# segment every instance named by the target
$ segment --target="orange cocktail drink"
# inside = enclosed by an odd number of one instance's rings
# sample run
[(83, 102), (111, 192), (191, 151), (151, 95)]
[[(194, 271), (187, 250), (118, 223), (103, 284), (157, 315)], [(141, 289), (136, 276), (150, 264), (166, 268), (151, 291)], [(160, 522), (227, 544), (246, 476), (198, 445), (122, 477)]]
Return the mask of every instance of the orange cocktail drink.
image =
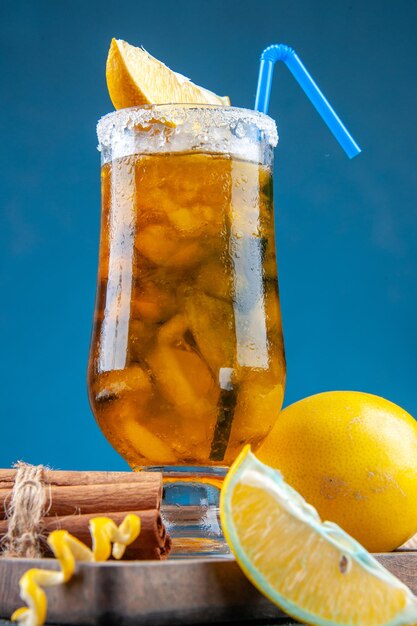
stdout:
[[(173, 525), (188, 542), (182, 553), (196, 552), (217, 554), (226, 547), (217, 520), (218, 488), (227, 468), (247, 442), (256, 449), (271, 429), (282, 406), (285, 378), (285, 364), (276, 267), (272, 193), (272, 153), (277, 140), (275, 123), (265, 115), (233, 107), (198, 105), (151, 105), (114, 112), (100, 120), (98, 132), (102, 157), (102, 214), (96, 306), (89, 362), (88, 385), (92, 410), (105, 436), (133, 469), (163, 470), (166, 483), (163, 513), (172, 534)], [(177, 504), (193, 504), (196, 518), (191, 524), (190, 509), (185, 511)], [(214, 535), (219, 542), (213, 547)], [(212, 522), (207, 522), (209, 509)]]
[[(259, 444), (270, 431), (283, 401), (285, 370), (274, 241), (271, 162), (271, 156), (266, 129), (257, 127), (264, 117), (248, 111), (242, 123), (237, 109), (175, 105), (139, 108), (112, 114), (101, 123), (103, 159), (102, 176), (102, 218), (97, 298), (89, 368), (90, 400), (97, 420), (106, 437), (133, 468), (153, 466), (223, 466), (229, 464), (246, 443)], [(207, 134), (201, 149), (196, 148), (202, 131)], [(241, 123), (241, 137), (232, 123)], [(201, 127), (204, 117), (208, 128)]]

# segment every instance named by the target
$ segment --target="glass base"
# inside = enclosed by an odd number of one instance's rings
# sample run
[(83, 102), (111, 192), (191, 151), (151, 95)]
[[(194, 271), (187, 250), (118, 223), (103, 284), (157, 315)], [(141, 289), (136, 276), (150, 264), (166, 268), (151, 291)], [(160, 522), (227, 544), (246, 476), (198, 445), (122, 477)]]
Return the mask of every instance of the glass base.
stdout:
[(199, 557), (210, 558), (233, 558), (223, 534), (220, 523), (219, 508), (220, 490), (228, 468), (224, 467), (159, 466), (141, 468), (146, 471), (158, 471), (163, 473), (164, 486), (161, 513), (164, 522), (173, 542), (170, 558), (182, 559)]

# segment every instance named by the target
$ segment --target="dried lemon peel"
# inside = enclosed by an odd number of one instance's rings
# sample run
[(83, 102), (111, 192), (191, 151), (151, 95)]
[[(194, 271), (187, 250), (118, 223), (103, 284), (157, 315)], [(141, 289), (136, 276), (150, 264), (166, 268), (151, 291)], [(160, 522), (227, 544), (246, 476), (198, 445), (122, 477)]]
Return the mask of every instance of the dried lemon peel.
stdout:
[(134, 514), (128, 514), (118, 527), (113, 520), (107, 517), (97, 517), (90, 520), (89, 527), (92, 539), (92, 550), (66, 530), (56, 530), (51, 533), (46, 541), (60, 565), (61, 571), (37, 569), (31, 568), (19, 579), (20, 596), (27, 606), (18, 609), (11, 615), (11, 620), (22, 626), (42, 626), (46, 620), (47, 608), (47, 598), (43, 588), (55, 586), (69, 581), (74, 573), (76, 562), (99, 562), (106, 561), (111, 555), (118, 560), (122, 558), (126, 547), (135, 541), (140, 534), (141, 526), (140, 518)]

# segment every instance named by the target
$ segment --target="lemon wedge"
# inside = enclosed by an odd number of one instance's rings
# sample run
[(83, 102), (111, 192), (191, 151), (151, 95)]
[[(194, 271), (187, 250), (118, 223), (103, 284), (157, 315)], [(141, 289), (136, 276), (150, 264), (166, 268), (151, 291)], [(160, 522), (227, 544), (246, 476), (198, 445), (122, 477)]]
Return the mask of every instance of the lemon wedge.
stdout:
[(187, 78), (173, 71), (160, 61), (148, 54), (144, 49), (133, 46), (122, 40), (117, 40), (113, 38), (109, 50), (106, 67), (106, 77), (109, 94), (114, 106), (118, 109), (149, 104), (187, 103), (196, 104), (231, 105), (228, 97), (221, 97), (208, 90), (194, 84)]
[(316, 510), (285, 482), (281, 474), (258, 461), (247, 446), (233, 464), (225, 480), (221, 493), (220, 513), (224, 534), (241, 568), (256, 587), (274, 603), (297, 620), (319, 626), (388, 626), (412, 625), (417, 623), (417, 599), (406, 586), (383, 567), (357, 542), (335, 524), (321, 521)]

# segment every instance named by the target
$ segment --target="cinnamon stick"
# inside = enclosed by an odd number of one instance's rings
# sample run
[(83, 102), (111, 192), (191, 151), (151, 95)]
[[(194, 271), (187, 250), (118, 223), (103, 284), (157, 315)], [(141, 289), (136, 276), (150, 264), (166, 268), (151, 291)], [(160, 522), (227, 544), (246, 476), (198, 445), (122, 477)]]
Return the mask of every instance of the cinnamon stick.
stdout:
[[(138, 482), (106, 484), (94, 484), (67, 486), (47, 486), (44, 489), (46, 516), (63, 516), (76, 514), (103, 513), (107, 511), (122, 511), (159, 509), (162, 492), (162, 482), (159, 474), (150, 474), (150, 478)], [(5, 519), (7, 506), (11, 497), (12, 489), (0, 489), (0, 519)]]
[[(161, 483), (161, 476), (159, 473), (147, 472), (120, 472), (98, 471), (77, 471), (51, 470), (45, 469), (43, 473), (45, 483), (49, 485), (62, 486), (125, 483), (139, 483), (156, 481)], [(0, 469), (0, 489), (7, 489), (12, 487), (17, 473), (17, 469)]]
[[(127, 548), (123, 559), (160, 560), (167, 558), (171, 548), (171, 540), (162, 521), (159, 509), (147, 510), (106, 512), (105, 516), (111, 518), (118, 526), (128, 513), (136, 513), (141, 519), (141, 531), (139, 537)], [(65, 529), (91, 548), (91, 537), (88, 526), (89, 521), (95, 514), (78, 515), (47, 517), (42, 519), (42, 530), (46, 535), (57, 529)], [(0, 537), (7, 533), (7, 521), (3, 520), (0, 523)], [(51, 556), (46, 544), (45, 549), (45, 556)]]

